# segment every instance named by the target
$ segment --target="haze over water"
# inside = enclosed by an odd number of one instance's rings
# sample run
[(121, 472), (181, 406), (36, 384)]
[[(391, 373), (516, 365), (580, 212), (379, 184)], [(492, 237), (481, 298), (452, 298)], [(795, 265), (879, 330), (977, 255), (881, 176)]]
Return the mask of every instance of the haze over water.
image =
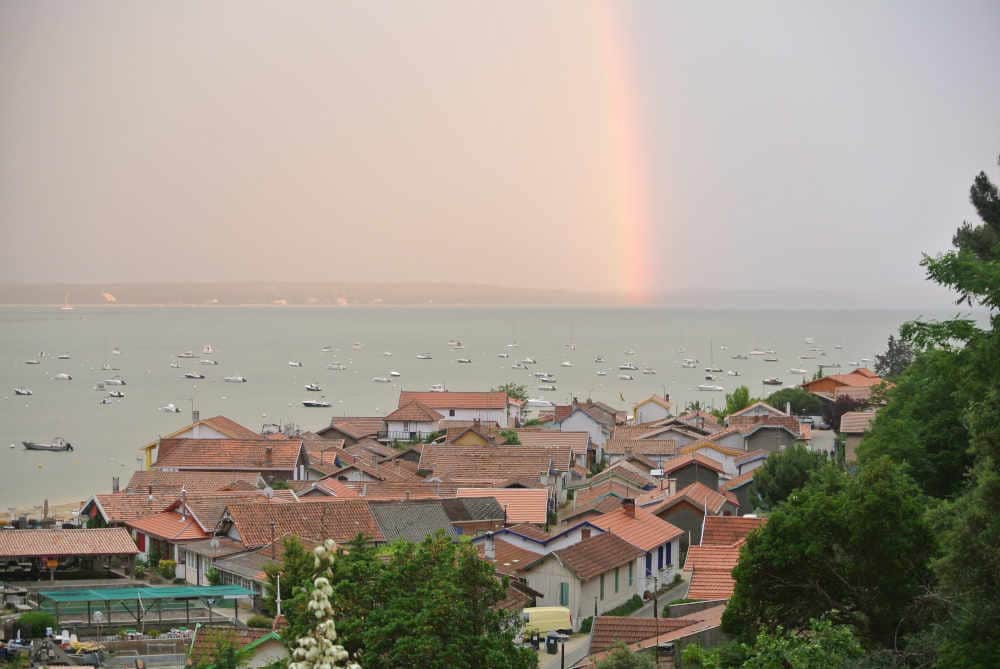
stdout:
[[(223, 414), (258, 431), (265, 422), (292, 422), (312, 431), (328, 425), (331, 415), (382, 415), (395, 408), (400, 388), (422, 390), (440, 382), (452, 390), (483, 390), (508, 381), (527, 384), (529, 396), (561, 402), (590, 396), (626, 408), (651, 394), (668, 392), (678, 408), (690, 401), (723, 403), (724, 392), (698, 392), (709, 364), (742, 372), (740, 377), (717, 375), (713, 382), (729, 390), (745, 383), (756, 396), (778, 389), (760, 385), (764, 377), (777, 376), (790, 385), (802, 380), (788, 368), (816, 369), (816, 363), (838, 361), (849, 371), (848, 362), (873, 357), (902, 322), (922, 315), (911, 311), (614, 309), (606, 308), (362, 308), (338, 309), (246, 308), (79, 308), (65, 312), (50, 308), (0, 308), (0, 444), (18, 446), (0, 449), (0, 507), (49, 501), (70, 501), (111, 489), (111, 476), (121, 476), (123, 485), (137, 466), (138, 448), (189, 423), (192, 401), (203, 417)], [(119, 373), (127, 380), (126, 398), (103, 407), (94, 384)], [(44, 441), (62, 435), (78, 448), (72, 453), (25, 452), (21, 440)], [(199, 365), (198, 358), (181, 361), (181, 369), (169, 367), (179, 353), (191, 350), (197, 355), (204, 344), (213, 344), (218, 366)], [(731, 356), (757, 347), (775, 349), (780, 362), (731, 360)], [(618, 365), (626, 360), (658, 370), (655, 376), (632, 371), (635, 381), (618, 380)], [(532, 371), (548, 371), (556, 376), (557, 392), (539, 391)], [(826, 357), (802, 361), (808, 336), (827, 351)], [(321, 394), (332, 403), (331, 409), (304, 409), (301, 400)], [(530, 356), (539, 362), (527, 371), (511, 369), (512, 362)], [(391, 384), (373, 383), (372, 376), (388, 376), (391, 369), (402, 375)], [(223, 376), (246, 375), (247, 384), (224, 383)], [(186, 369), (206, 374), (204, 381), (183, 379)], [(462, 339), (466, 349), (453, 352), (447, 344), (450, 339)], [(687, 356), (701, 361), (694, 370), (679, 367)], [(33, 389), (32, 397), (13, 396), (14, 386)], [(179, 415), (157, 410), (169, 402), (181, 408)], [(308, 393), (302, 386), (319, 382), (324, 393)], [(61, 371), (73, 375), (72, 382), (51, 379)], [(330, 362), (345, 363), (347, 371), (327, 370)], [(41, 365), (23, 363), (45, 352)], [(433, 360), (416, 360), (416, 353), (431, 352)], [(121, 369), (116, 372), (100, 371), (105, 362)], [(63, 351), (73, 356), (67, 361), (54, 357)], [(472, 358), (472, 364), (456, 364), (459, 357)], [(288, 367), (288, 361), (302, 361), (302, 368)], [(607, 377), (596, 376), (598, 368), (609, 369)], [(595, 355), (605, 356), (606, 363), (594, 364)], [(925, 318), (954, 315), (922, 313)]]

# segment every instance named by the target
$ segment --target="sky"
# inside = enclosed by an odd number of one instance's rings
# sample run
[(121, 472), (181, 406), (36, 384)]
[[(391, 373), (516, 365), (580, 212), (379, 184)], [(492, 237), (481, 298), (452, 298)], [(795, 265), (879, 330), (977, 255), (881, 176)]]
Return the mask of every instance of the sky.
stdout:
[(922, 253), (946, 251), (956, 226), (974, 218), (967, 190), (980, 169), (997, 179), (1000, 148), (1000, 5), (994, 0), (949, 2), (661, 2), (428, 0), (420, 3), (371, 0), (67, 2), (10, 0), (0, 3), (0, 282), (246, 281), (462, 282), (609, 292), (637, 301), (673, 294), (725, 291), (822, 291), (869, 303), (914, 305), (948, 298), (926, 283), (918, 263)]

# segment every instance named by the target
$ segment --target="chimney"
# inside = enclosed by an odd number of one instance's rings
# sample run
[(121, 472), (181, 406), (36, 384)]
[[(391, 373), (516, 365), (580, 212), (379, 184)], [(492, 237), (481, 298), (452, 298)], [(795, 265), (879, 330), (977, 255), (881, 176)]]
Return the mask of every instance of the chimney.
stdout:
[(120, 478), (116, 476), (112, 478), (112, 493), (118, 493), (120, 490)]
[(200, 418), (200, 411), (195, 409), (192, 409), (192, 423), (196, 423), (199, 422)]
[(668, 487), (668, 491), (670, 495), (676, 494), (677, 490), (677, 478), (671, 478), (667, 479)]
[(494, 536), (493, 532), (485, 532), (484, 551), (484, 557), (488, 560), (495, 560), (496, 558)]
[(586, 540), (590, 538), (591, 536), (591, 529), (586, 527), (582, 528), (581, 529), (581, 540)]
[(625, 515), (629, 518), (635, 518), (635, 498), (623, 498), (622, 501), (621, 506), (624, 510)]
[(270, 444), (265, 447), (265, 464), (269, 469), (272, 464), (273, 447)]

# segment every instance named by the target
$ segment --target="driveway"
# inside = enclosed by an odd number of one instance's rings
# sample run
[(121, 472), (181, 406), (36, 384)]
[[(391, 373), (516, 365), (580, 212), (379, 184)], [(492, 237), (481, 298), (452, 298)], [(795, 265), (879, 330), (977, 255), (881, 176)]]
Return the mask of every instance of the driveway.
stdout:
[[(664, 606), (668, 603), (674, 600), (686, 597), (687, 592), (689, 585), (688, 581), (683, 581), (672, 588), (661, 593), (657, 598), (657, 602), (659, 617), (664, 617)], [(652, 599), (647, 602), (639, 609), (630, 615), (633, 617), (653, 617), (653, 601)]]

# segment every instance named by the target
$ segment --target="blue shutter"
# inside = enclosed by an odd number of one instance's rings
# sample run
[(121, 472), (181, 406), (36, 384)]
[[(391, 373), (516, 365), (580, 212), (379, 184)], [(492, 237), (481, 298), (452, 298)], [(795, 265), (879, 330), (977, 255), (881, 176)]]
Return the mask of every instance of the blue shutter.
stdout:
[(664, 560), (663, 549), (663, 545), (658, 548), (658, 561), (657, 568), (662, 570)]
[(566, 582), (561, 582), (560, 587), (559, 600), (560, 606), (568, 606), (569, 602), (569, 584)]
[(671, 554), (672, 544), (668, 543), (669, 544), (665, 544), (666, 562), (668, 565), (672, 564), (671, 558)]
[(646, 576), (651, 575), (652, 571), (652, 553), (647, 551), (645, 558), (645, 566)]

